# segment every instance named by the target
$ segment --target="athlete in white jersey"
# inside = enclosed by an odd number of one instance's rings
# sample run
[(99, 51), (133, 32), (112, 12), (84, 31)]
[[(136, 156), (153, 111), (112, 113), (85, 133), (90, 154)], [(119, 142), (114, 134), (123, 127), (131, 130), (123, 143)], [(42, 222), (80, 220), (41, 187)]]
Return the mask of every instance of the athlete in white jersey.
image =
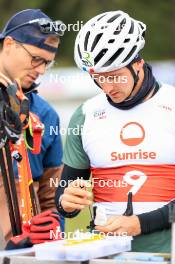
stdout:
[[(101, 14), (88, 21), (81, 29), (77, 36), (75, 44), (75, 60), (79, 68), (88, 72), (96, 83), (101, 89), (102, 93), (87, 101), (76, 110), (70, 121), (64, 154), (64, 168), (62, 177), (67, 183), (66, 188), (59, 187), (56, 196), (56, 202), (60, 213), (67, 217), (75, 217), (81, 209), (91, 204), (89, 198), (92, 194), (85, 189), (86, 183), (76, 179), (81, 177), (86, 180), (92, 175), (93, 195), (93, 203), (105, 207), (108, 218), (107, 223), (95, 228), (100, 231), (120, 234), (124, 232), (135, 237), (132, 243), (132, 251), (170, 252), (170, 224), (168, 220), (168, 205), (174, 203), (175, 191), (175, 88), (165, 84), (158, 83), (154, 77), (150, 65), (144, 62), (139, 52), (145, 45), (144, 35), (147, 28), (145, 24), (132, 18), (127, 14), (121, 11), (114, 11)], [(132, 203), (127, 211), (128, 194), (132, 199)], [(80, 133), (73, 133), (79, 127)], [(68, 184), (69, 180), (77, 181)]]

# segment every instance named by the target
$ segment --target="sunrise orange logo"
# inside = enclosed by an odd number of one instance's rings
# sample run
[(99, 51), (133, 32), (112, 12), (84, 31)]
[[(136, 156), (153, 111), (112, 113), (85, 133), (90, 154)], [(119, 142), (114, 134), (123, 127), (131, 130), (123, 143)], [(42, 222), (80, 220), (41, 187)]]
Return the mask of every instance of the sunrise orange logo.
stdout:
[(122, 142), (126, 145), (130, 146), (134, 146), (138, 145), (144, 140), (145, 136), (145, 131), (144, 129), (139, 123), (135, 122), (130, 122), (126, 124), (122, 127), (120, 134), (120, 138)]

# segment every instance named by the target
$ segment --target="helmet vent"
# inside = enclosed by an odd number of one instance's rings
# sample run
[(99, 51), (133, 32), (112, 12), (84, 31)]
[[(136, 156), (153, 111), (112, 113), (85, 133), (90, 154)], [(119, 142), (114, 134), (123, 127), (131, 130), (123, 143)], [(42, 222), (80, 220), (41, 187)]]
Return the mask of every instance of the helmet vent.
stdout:
[(104, 26), (101, 27), (102, 30), (108, 28), (108, 25)]
[(116, 29), (113, 34), (116, 35), (118, 35), (121, 31), (126, 23), (126, 19), (124, 18), (121, 22)]
[(137, 47), (136, 44), (132, 49), (127, 56), (123, 61), (122, 63), (123, 63), (129, 59), (135, 51)]
[(102, 49), (95, 58), (94, 61), (95, 66), (99, 61), (106, 53), (108, 50), (109, 49)]
[(140, 26), (143, 31), (144, 29), (144, 28), (142, 24), (143, 23), (139, 23)]
[(79, 44), (78, 47), (78, 52), (81, 59), (82, 59), (82, 55), (81, 54)]
[(132, 20), (131, 22), (131, 26), (129, 32), (129, 34), (132, 34), (134, 30), (134, 24)]
[(112, 64), (119, 55), (123, 52), (124, 48), (119, 48), (115, 54), (114, 52), (114, 55), (102, 66), (105, 67), (106, 67)]
[(111, 39), (107, 42), (109, 43), (113, 43), (115, 40), (116, 39)]
[(120, 14), (116, 14), (118, 15), (115, 15), (108, 20), (107, 23), (111, 23), (117, 18), (122, 15)]
[(90, 31), (88, 31), (85, 37), (84, 46), (84, 50), (87, 51), (88, 40), (90, 35)]
[(91, 48), (91, 52), (92, 52), (100, 39), (102, 37), (103, 33), (101, 33), (97, 35), (94, 40)]
[(101, 16), (96, 20), (98, 21), (104, 17), (105, 16), (107, 15), (105, 14)]
[(130, 40), (131, 39), (127, 38), (124, 40), (124, 43), (128, 43)]

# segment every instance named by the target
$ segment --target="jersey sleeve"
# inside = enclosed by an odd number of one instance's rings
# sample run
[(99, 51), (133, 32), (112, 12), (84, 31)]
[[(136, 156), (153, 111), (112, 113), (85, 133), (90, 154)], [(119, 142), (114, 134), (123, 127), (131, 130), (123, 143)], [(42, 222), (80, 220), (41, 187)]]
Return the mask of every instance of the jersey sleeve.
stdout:
[(67, 131), (66, 141), (64, 149), (63, 162), (65, 164), (73, 168), (78, 169), (89, 169), (90, 167), (90, 162), (88, 157), (83, 148), (82, 139), (82, 131), (85, 119), (85, 115), (83, 113), (82, 108), (82, 104), (74, 113), (71, 118)]

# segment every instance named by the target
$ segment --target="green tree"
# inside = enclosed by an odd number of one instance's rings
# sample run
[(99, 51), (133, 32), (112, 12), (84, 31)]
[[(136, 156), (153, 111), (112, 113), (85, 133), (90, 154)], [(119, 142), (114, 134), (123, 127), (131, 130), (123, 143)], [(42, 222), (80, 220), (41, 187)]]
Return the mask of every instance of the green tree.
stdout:
[[(8, 2), (5, 0), (0, 0), (1, 20), (0, 28), (2, 29), (6, 21), (16, 12), (28, 8), (40, 8), (55, 20), (62, 20), (67, 25), (83, 21), (83, 24), (92, 17), (103, 12), (115, 10), (122, 10), (129, 13), (129, 14), (137, 19), (142, 21), (147, 25), (146, 44), (143, 53), (144, 58), (147, 60), (171, 60), (175, 59), (175, 14), (175, 0), (116, 0), (58, 0), (33, 0), (29, 1), (15, 0)], [(58, 53), (57, 61), (59, 66), (65, 66), (74, 65), (73, 58), (74, 43), (77, 33), (76, 31), (71, 30), (67, 30), (64, 37), (62, 39), (62, 44)]]

